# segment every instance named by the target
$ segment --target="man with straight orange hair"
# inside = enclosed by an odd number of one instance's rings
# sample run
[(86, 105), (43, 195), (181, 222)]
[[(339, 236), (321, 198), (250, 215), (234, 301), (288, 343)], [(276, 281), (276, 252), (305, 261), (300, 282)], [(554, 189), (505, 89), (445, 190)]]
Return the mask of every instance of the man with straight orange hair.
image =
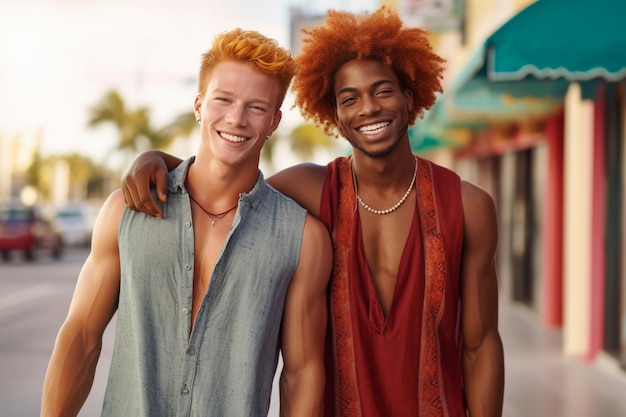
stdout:
[(178, 166), (167, 178), (167, 203), (161, 204), (162, 221), (127, 209), (121, 189), (114, 192), (104, 204), (94, 228), (92, 250), (80, 274), (67, 318), (59, 332), (45, 379), (41, 416), (75, 417), (89, 394), (106, 326), (117, 311), (115, 342), (102, 416), (162, 417), (181, 416), (265, 416), (268, 412), (272, 385), (280, 348), (284, 364), (280, 380), (281, 416), (322, 416), (324, 377), (324, 339), (327, 322), (326, 288), (332, 265), (332, 248), (326, 227), (293, 201), (267, 185), (258, 167), (261, 149), (281, 121), (280, 108), (296, 67), (288, 52), (257, 32), (236, 29), (219, 35), (203, 58), (194, 111), (202, 132), (197, 154)]

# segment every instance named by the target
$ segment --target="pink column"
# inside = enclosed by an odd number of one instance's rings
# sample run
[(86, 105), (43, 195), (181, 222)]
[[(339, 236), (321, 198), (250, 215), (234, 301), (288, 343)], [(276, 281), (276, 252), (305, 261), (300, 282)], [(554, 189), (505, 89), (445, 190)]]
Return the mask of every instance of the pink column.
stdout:
[(544, 257), (542, 265), (542, 278), (543, 306), (541, 315), (544, 326), (549, 327), (561, 327), (563, 320), (563, 223), (564, 143), (564, 116), (562, 110), (558, 114), (547, 119), (545, 129), (548, 148), (548, 164), (544, 202), (544, 214), (542, 239)]

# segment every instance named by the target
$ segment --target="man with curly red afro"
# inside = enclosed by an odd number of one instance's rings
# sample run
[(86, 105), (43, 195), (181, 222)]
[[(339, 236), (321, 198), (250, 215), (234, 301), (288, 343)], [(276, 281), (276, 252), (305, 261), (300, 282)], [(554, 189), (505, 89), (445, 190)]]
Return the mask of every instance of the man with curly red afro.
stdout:
[(374, 58), (392, 66), (403, 88), (411, 91), (413, 98), (413, 107), (409, 114), (409, 123), (413, 124), (418, 116), (422, 116), (424, 110), (430, 108), (435, 102), (435, 92), (442, 92), (441, 81), (444, 60), (433, 52), (427, 38), (427, 32), (418, 28), (406, 28), (397, 14), (393, 13), (385, 6), (375, 12), (359, 16), (353, 14), (331, 10), (326, 13), (326, 25), (302, 30), (308, 36), (303, 39), (304, 47), (303, 52), (296, 59), (298, 66), (298, 73), (293, 83), (293, 89), (296, 93), (296, 103), (303, 116), (323, 126), (328, 134), (332, 134), (335, 127), (335, 96), (333, 91), (334, 75), (343, 64), (351, 60)]
[(398, 15), (384, 6), (375, 12), (358, 15), (336, 11), (327, 12), (325, 25), (304, 31), (303, 51), (296, 59), (298, 70), (292, 86), (302, 115), (323, 127), (328, 134), (344, 136), (353, 146), (353, 156), (332, 161), (325, 169), (292, 168), (269, 179), (273, 185), (309, 209), (326, 223), (334, 239), (335, 264), (330, 288), (331, 322), (327, 353), (327, 416), (467, 416), (501, 416), (503, 395), (503, 351), (498, 329), (498, 294), (494, 258), (497, 241), (497, 224), (493, 201), (487, 193), (445, 169), (411, 154), (408, 129), (435, 101), (435, 93), (440, 91), (444, 60), (433, 52), (423, 29), (404, 27)]
[[(301, 164), (272, 175), (267, 181), (324, 222), (332, 235), (334, 261), (329, 290), (329, 330), (326, 340), (326, 416), (417, 417), (501, 416), (504, 379), (503, 350), (498, 328), (498, 294), (495, 258), (498, 231), (494, 201), (483, 189), (460, 179), (456, 173), (411, 153), (408, 128), (435, 100), (435, 93), (441, 90), (442, 59), (432, 52), (425, 30), (404, 27), (398, 15), (386, 6), (375, 12), (359, 14), (329, 11), (324, 25), (305, 31), (303, 52), (296, 60), (299, 67), (292, 86), (302, 114), (324, 128), (327, 133), (344, 137), (352, 146), (352, 156), (337, 158), (325, 166)], [(149, 180), (165, 174), (164, 157), (171, 169), (175, 164), (171, 157), (153, 153), (139, 157), (124, 184), (129, 207), (158, 216), (159, 210), (149, 196)], [(157, 193), (164, 186), (156, 180)]]

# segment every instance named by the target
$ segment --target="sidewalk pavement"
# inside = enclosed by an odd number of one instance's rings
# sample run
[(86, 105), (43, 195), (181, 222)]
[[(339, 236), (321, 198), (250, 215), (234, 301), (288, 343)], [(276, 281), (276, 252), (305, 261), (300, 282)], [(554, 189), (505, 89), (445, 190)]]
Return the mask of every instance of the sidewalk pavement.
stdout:
[(525, 306), (504, 302), (500, 309), (499, 323), (504, 346), (505, 358), (505, 382), (504, 417), (626, 417), (626, 371), (619, 369), (617, 362), (610, 358), (603, 356), (592, 362), (566, 357), (562, 354), (562, 337), (560, 329), (545, 329), (541, 327), (538, 315)]

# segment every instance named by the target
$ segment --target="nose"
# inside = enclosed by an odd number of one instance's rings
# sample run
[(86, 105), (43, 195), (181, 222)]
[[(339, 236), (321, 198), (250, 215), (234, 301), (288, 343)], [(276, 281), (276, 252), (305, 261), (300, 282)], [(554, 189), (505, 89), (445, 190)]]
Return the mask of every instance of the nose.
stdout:
[(361, 104), (360, 113), (367, 116), (371, 115), (376, 114), (381, 111), (381, 107), (375, 97), (368, 95), (364, 95), (361, 99)]
[(226, 114), (225, 118), (226, 122), (234, 126), (241, 126), (245, 125), (245, 106), (238, 104), (233, 104), (229, 109)]

